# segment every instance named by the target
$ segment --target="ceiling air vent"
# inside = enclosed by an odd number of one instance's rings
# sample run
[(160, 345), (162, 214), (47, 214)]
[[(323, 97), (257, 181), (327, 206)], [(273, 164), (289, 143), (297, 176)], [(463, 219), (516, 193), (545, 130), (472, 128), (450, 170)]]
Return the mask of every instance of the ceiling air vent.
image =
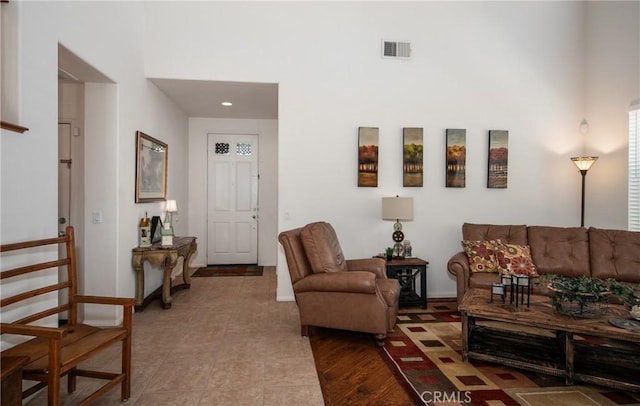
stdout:
[(410, 42), (406, 41), (397, 41), (383, 40), (383, 57), (388, 58), (411, 59), (411, 46)]

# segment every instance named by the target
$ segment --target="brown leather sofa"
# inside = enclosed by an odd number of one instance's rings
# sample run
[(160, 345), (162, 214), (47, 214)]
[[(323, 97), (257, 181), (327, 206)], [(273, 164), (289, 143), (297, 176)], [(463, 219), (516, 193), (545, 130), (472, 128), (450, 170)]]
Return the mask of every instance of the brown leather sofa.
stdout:
[[(476, 224), (464, 223), (462, 227), (462, 240), (478, 241), (499, 240), (510, 244), (529, 245), (532, 259), (539, 275), (551, 273), (575, 277), (586, 276), (603, 279), (612, 278), (622, 282), (636, 283), (640, 282), (640, 232), (577, 227), (570, 228), (542, 226)], [(459, 303), (467, 290), (471, 288), (490, 288), (492, 282), (499, 282), (499, 274), (494, 272), (471, 272), (467, 255), (462, 251), (452, 256), (447, 265), (448, 271), (456, 278), (457, 288), (457, 299)], [(545, 293), (545, 288), (534, 285), (534, 293)]]
[(356, 259), (349, 260), (345, 259), (334, 229), (328, 222), (315, 222), (302, 227), (280, 233), (279, 240), (284, 249), (296, 301), (299, 309), (301, 325), (301, 335), (307, 336), (309, 326), (316, 326), (371, 333), (375, 335), (377, 344), (383, 345), (388, 331), (393, 331), (396, 321), (400, 288), (397, 280), (386, 278), (385, 260), (378, 258)]

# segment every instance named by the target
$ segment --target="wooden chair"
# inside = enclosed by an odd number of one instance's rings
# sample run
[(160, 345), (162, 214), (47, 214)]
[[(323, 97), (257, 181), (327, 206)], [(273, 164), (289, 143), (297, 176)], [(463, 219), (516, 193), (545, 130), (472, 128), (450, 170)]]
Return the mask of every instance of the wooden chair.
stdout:
[[(24, 357), (28, 359), (22, 371), (22, 378), (40, 382), (21, 393), (23, 399), (48, 386), (48, 405), (58, 405), (60, 401), (60, 379), (68, 374), (68, 392), (72, 393), (76, 388), (76, 376), (107, 380), (105, 384), (87, 397), (79, 404), (88, 405), (121, 383), (121, 401), (127, 400), (130, 396), (131, 374), (131, 345), (133, 298), (119, 298), (78, 295), (77, 288), (76, 262), (73, 227), (67, 227), (66, 236), (8, 244), (0, 246), (3, 263), (11, 255), (11, 262), (20, 261), (21, 266), (0, 272), (3, 291), (0, 307), (4, 321), (0, 324), (0, 333), (35, 337), (3, 351), (1, 355), (4, 360), (10, 357)], [(116, 327), (95, 327), (78, 322), (78, 306), (86, 303), (123, 306), (123, 325)], [(117, 373), (80, 369), (78, 365), (118, 342), (122, 344), (122, 358), (121, 371)], [(60, 291), (67, 291), (68, 301), (45, 310), (40, 310), (42, 295), (55, 295)], [(57, 276), (58, 269), (66, 268), (68, 278), (52, 284), (38, 283), (47, 280), (47, 272), (55, 271)], [(66, 245), (66, 257), (57, 260), (40, 262), (44, 253), (56, 253), (59, 244)], [(44, 323), (57, 323), (57, 314), (68, 311), (68, 323), (60, 327), (46, 327)], [(8, 311), (21, 313), (22, 318), (11, 322), (5, 322)], [(10, 290), (13, 296), (7, 296), (5, 292)], [(39, 321), (40, 326), (31, 324)]]

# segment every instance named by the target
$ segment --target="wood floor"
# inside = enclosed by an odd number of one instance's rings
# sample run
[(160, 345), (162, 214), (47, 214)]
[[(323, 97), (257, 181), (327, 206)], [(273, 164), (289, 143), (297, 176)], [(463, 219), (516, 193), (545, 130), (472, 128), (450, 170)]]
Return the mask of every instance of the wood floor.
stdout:
[(367, 334), (329, 329), (310, 327), (310, 340), (326, 406), (365, 405), (388, 406), (410, 406), (414, 404), (392, 373), (381, 357), (372, 336)]

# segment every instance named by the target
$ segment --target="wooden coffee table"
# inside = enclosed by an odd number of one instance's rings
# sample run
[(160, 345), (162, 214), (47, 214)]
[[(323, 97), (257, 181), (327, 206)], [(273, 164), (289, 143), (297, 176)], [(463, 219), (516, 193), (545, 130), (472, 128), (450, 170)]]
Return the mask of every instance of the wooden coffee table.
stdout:
[(629, 319), (629, 313), (623, 306), (610, 304), (605, 315), (595, 318), (574, 318), (554, 313), (549, 297), (532, 295), (530, 307), (523, 305), (516, 307), (507, 303), (503, 304), (501, 300), (490, 302), (490, 291), (483, 289), (471, 289), (465, 295), (459, 307), (462, 318), (462, 359), (466, 362), (473, 359), (492, 362), (565, 378), (566, 384), (581, 381), (625, 390), (640, 391), (640, 332), (613, 326), (608, 319)]

